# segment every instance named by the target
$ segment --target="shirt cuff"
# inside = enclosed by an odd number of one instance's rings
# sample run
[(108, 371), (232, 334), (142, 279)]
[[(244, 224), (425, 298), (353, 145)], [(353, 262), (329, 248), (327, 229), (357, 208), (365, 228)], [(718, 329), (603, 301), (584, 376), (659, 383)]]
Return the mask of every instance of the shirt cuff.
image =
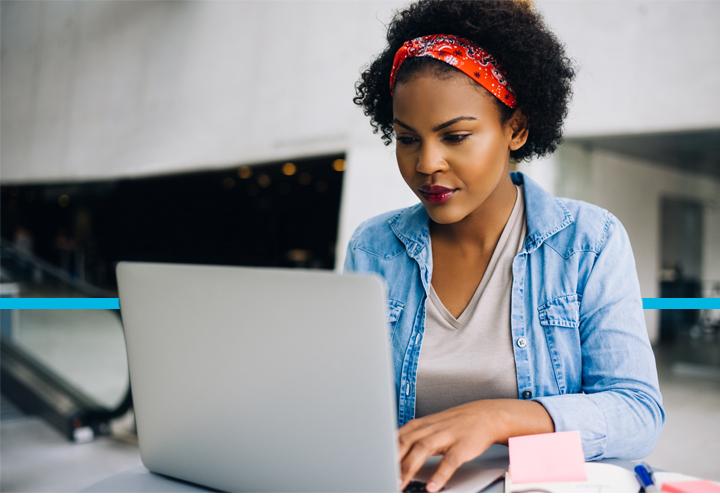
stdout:
[(565, 394), (561, 395), (539, 397), (532, 400), (541, 403), (554, 422), (555, 432), (576, 431), (580, 432), (584, 454), (587, 461), (598, 460), (604, 457), (607, 443), (607, 424), (606, 419), (600, 407), (592, 398), (601, 394)]

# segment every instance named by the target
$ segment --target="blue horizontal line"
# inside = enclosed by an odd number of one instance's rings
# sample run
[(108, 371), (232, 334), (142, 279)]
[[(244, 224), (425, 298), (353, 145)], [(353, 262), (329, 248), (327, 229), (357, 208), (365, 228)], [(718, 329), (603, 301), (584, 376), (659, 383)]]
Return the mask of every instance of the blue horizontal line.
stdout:
[[(72, 310), (115, 310), (120, 309), (120, 302), (118, 298), (0, 298), (0, 310), (17, 309), (49, 309)], [(720, 309), (720, 298), (643, 298), (643, 309)]]
[(0, 309), (35, 309), (40, 310), (51, 309), (74, 310), (82, 309), (83, 310), (107, 310), (120, 309), (120, 302), (118, 298), (0, 298)]
[(643, 298), (643, 309), (720, 309), (720, 298)]

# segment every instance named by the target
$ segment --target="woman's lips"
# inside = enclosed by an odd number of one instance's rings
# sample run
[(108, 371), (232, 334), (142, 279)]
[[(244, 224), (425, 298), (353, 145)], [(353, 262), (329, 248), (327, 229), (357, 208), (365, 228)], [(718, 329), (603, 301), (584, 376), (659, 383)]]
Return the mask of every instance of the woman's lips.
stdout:
[(456, 188), (451, 190), (435, 190), (435, 192), (431, 192), (420, 190), (420, 194), (429, 202), (435, 204), (442, 204), (448, 202), (457, 190)]

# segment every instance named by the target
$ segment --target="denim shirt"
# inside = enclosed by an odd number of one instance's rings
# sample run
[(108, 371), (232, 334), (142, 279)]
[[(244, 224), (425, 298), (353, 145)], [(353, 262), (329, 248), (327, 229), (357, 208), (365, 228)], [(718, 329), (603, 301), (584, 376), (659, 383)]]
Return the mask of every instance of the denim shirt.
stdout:
[[(524, 189), (527, 234), (523, 248), (513, 259), (510, 321), (519, 399), (540, 402), (552, 418), (556, 432), (579, 430), (586, 460), (609, 458), (637, 459), (648, 455), (657, 441), (665, 419), (654, 357), (648, 338), (634, 258), (626, 229), (612, 213), (589, 203), (551, 196), (529, 177), (513, 171), (512, 182)], [(389, 336), (392, 348), (398, 427), (414, 418), (418, 362), (425, 326), (426, 300), (432, 275), (429, 217), (422, 203), (369, 218), (357, 227), (349, 242), (343, 272), (374, 273), (386, 281)]]

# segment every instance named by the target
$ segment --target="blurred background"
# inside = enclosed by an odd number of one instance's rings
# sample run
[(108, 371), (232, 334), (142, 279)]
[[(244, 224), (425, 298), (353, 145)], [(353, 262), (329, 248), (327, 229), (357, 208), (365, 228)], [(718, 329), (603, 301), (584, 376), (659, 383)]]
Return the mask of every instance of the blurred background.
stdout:
[[(356, 226), (370, 216), (418, 202), (397, 171), (393, 146), (385, 147), (352, 99), (358, 74), (384, 46), (385, 25), (404, 1), (281, 2), (3, 0), (0, 4), (1, 30), (0, 106), (0, 294), (4, 297), (118, 297), (113, 267), (121, 260), (330, 269), (341, 270), (348, 238)], [(643, 297), (720, 297), (720, 43), (720, 1), (585, 0), (535, 0), (535, 4), (576, 62), (578, 72), (563, 144), (553, 156), (519, 167), (555, 195), (582, 199), (608, 208), (625, 223), (634, 249)], [(77, 491), (117, 472), (139, 464), (119, 311), (0, 311), (2, 346), (2, 412), (0, 422), (0, 491)], [(720, 411), (720, 311), (647, 311), (647, 328), (656, 353), (668, 418), (660, 444), (647, 461), (660, 468), (720, 480), (720, 438), (714, 430)]]

